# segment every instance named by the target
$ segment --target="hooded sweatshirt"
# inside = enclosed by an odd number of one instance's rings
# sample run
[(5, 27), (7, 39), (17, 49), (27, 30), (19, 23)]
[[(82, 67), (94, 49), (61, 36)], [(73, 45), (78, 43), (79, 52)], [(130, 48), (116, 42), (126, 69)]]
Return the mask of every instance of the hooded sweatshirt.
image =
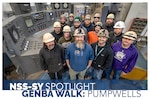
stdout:
[(112, 48), (114, 52), (114, 53), (113, 68), (115, 69), (124, 71), (126, 73), (130, 72), (132, 70), (136, 63), (138, 56), (138, 52), (134, 45), (133, 44), (128, 48), (126, 49), (122, 47), (122, 42), (120, 41), (118, 42), (113, 44)]

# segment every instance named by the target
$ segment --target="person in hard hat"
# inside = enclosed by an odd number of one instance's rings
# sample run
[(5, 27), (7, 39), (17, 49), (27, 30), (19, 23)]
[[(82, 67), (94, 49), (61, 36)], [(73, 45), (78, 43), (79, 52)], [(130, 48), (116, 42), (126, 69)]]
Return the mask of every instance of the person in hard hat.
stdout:
[(62, 14), (60, 17), (61, 28), (63, 31), (63, 27), (67, 25), (67, 19), (65, 15), (66, 14)]
[(81, 28), (84, 30), (85, 36), (85, 40), (87, 43), (87, 32), (86, 28), (82, 26), (80, 17), (75, 17), (74, 20), (74, 24), (71, 28), (71, 32), (73, 37), (73, 33), (74, 33), (76, 29)]
[[(67, 48), (65, 54), (66, 63), (69, 69), (69, 73), (71, 81), (72, 80), (79, 79), (79, 80), (83, 80), (85, 75), (86, 70), (91, 66), (92, 61), (94, 58), (94, 54), (93, 50), (90, 45), (85, 42), (84, 39), (85, 34), (83, 29), (79, 28), (75, 30), (74, 35), (75, 42), (71, 43)], [(77, 79), (76, 77), (77, 75)]]
[(125, 23), (122, 21), (117, 21), (114, 26), (113, 28), (115, 29), (113, 31), (109, 33), (110, 38), (109, 38), (108, 42), (112, 45), (117, 42), (121, 40), (122, 38), (123, 31), (125, 28)]
[(43, 48), (41, 48), (39, 53), (40, 59), (41, 68), (47, 73), (49, 74), (51, 80), (52, 79), (62, 79), (62, 75), (64, 71), (63, 67), (65, 63), (64, 52), (64, 48), (58, 44), (56, 42), (55, 44), (55, 39), (53, 35), (50, 33), (45, 33), (43, 36)]
[(61, 26), (60, 22), (56, 22), (58, 21), (54, 22), (53, 26), (54, 30), (51, 34), (55, 37), (56, 42), (58, 42), (59, 38), (63, 36), (63, 32), (61, 30)]
[(87, 34), (89, 31), (93, 31), (94, 27), (91, 21), (91, 15), (87, 14), (85, 17), (83, 25), (82, 23), (83, 27), (85, 27), (87, 30)]
[[(107, 30), (106, 29), (102, 29), (98, 32), (97, 36), (98, 34), (98, 41), (94, 43), (91, 45), (94, 51), (94, 59), (91, 66), (89, 70), (89, 73), (86, 74), (89, 76), (91, 76), (90, 79), (91, 77), (98, 80), (101, 80), (102, 75), (103, 71), (107, 69), (112, 66), (113, 58), (113, 49), (112, 51), (111, 47), (107, 41), (109, 37), (109, 34)], [(91, 75), (88, 75), (89, 74)]]
[[(137, 38), (137, 34), (133, 31), (129, 31), (125, 33), (124, 32), (122, 39), (123, 40), (116, 43), (115, 42), (112, 46), (113, 52), (114, 50), (114, 55), (112, 67), (114, 71), (113, 78), (114, 79), (119, 79), (121, 75), (125, 75), (130, 72), (131, 72), (135, 65), (138, 58), (138, 52), (136, 48), (133, 43), (134, 43), (134, 40), (135, 42)], [(108, 78), (107, 79), (111, 78), (110, 77), (111, 70), (108, 74), (108, 71), (106, 74)]]
[(107, 31), (109, 32), (113, 31), (114, 22), (115, 16), (114, 18), (114, 14), (110, 13), (110, 15), (109, 13), (106, 19), (106, 23), (102, 25), (104, 26), (101, 26), (105, 29), (109, 30)]
[(96, 23), (99, 22), (100, 22), (100, 13), (95, 13), (93, 22), (91, 23), (95, 26)]
[(67, 24), (71, 27), (74, 25), (74, 14), (72, 13), (69, 14), (69, 19)]
[(94, 43), (98, 41), (98, 34), (97, 36), (98, 32), (102, 29), (102, 23), (101, 22), (97, 22), (94, 27), (94, 31), (92, 31), (88, 32), (88, 37), (87, 35), (88, 39), (88, 43), (90, 44)]
[[(113, 31), (109, 33), (110, 38), (108, 40), (109, 44), (112, 45), (117, 42), (121, 41), (122, 39), (122, 37), (123, 33), (122, 33), (125, 27), (125, 23), (122, 21), (117, 21), (114, 26), (113, 28), (115, 29)], [(110, 67), (110, 68), (104, 71), (103, 78), (105, 78), (105, 76), (107, 76), (106, 73), (109, 74), (110, 71), (112, 71), (112, 67)], [(106, 79), (107, 78), (109, 77), (106, 77)], [(108, 72), (109, 73), (107, 73), (107, 72)]]
[(63, 31), (64, 35), (63, 33), (63, 37), (60, 38), (58, 42), (60, 44), (65, 48), (67, 48), (73, 41), (74, 43), (74, 39), (71, 35), (71, 30), (70, 26), (66, 25), (65, 27), (64, 25)]

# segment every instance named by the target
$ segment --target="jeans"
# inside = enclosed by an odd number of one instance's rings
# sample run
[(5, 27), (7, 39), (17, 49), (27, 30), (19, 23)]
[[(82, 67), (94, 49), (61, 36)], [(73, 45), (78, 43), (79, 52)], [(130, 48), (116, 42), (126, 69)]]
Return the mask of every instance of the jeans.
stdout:
[(120, 70), (114, 69), (114, 72), (113, 79), (117, 79), (117, 81), (120, 77), (122, 70)]
[(99, 69), (101, 70), (98, 70), (92, 67), (91, 67), (87, 70), (86, 75), (90, 77), (88, 78), (93, 78), (97, 80), (101, 80), (102, 75), (103, 71), (104, 70)]
[(105, 71), (107, 81), (108, 79), (109, 81), (110, 77), (112, 71), (112, 67), (110, 67), (106, 70)]
[(119, 79), (121, 74), (122, 70), (113, 69), (111, 66), (109, 69), (105, 70), (106, 75), (106, 79), (109, 80), (110, 80), (110, 78), (112, 71), (114, 71), (113, 75), (113, 79)]
[(50, 79), (54, 80), (55, 78), (55, 80), (58, 79), (62, 79), (62, 74), (64, 73), (64, 69), (63, 67), (60, 71), (52, 73), (48, 73), (50, 77)]

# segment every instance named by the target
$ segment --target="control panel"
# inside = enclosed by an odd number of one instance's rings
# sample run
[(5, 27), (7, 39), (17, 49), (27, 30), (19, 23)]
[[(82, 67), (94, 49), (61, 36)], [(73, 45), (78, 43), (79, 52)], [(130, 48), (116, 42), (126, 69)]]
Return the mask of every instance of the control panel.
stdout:
[(47, 28), (48, 27), (50, 26), (47, 24), (47, 21), (46, 12), (36, 12), (38, 13), (34, 13), (30, 15), (22, 16), (24, 19), (25, 24), (27, 29), (28, 35), (28, 36), (34, 34), (34, 33), (42, 30)]
[(3, 52), (6, 53), (16, 67), (18, 71), (19, 74), (24, 76), (23, 78), (27, 77), (28, 75), (32, 74), (41, 70), (39, 55), (39, 52), (40, 50), (43, 46), (42, 37), (44, 33), (51, 32), (53, 31), (53, 23), (59, 18), (61, 14), (65, 14), (67, 17), (71, 10), (71, 4), (69, 3), (53, 3), (52, 6), (52, 10), (41, 11), (33, 12), (22, 14), (15, 14), (18, 16), (13, 16), (3, 21)]
[(52, 11), (42, 11), (44, 12), (39, 12), (21, 15), (10, 17), (7, 21), (6, 19), (4, 23), (3, 21), (3, 46), (4, 51), (9, 57), (15, 66), (22, 72), (19, 72), (23, 75), (28, 75), (36, 72), (41, 70), (40, 62), (39, 57), (39, 52), (40, 50), (43, 46), (42, 38), (43, 34), (47, 32), (51, 32), (53, 30), (52, 25), (53, 24), (55, 20), (54, 15)]

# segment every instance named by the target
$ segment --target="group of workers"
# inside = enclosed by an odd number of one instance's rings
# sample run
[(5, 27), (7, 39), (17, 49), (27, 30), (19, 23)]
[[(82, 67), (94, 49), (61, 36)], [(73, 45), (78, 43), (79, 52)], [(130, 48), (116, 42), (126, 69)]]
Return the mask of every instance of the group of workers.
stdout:
[(53, 27), (54, 27), (54, 31), (50, 33), (45, 33), (43, 36), (43, 49), (42, 47), (39, 53), (41, 66), (44, 71), (49, 74), (51, 80), (52, 79), (62, 79), (62, 75), (66, 72), (70, 73), (69, 74), (69, 79), (72, 80), (77, 80), (94, 79), (101, 80), (102, 78), (102, 74), (105, 73), (105, 79), (119, 79), (121, 75), (124, 75), (130, 72), (131, 72), (135, 65), (138, 57), (138, 53), (136, 48), (134, 44), (137, 38), (137, 34), (133, 31), (128, 31), (124, 33), (122, 33), (125, 27), (125, 22), (121, 21), (114, 22), (115, 18), (114, 14), (112, 13), (108, 14), (105, 24), (102, 24), (102, 22), (100, 22), (100, 13), (95, 13), (94, 18), (92, 23), (91, 17), (92, 16), (88, 14), (84, 16), (80, 17), (74, 17), (74, 13), (71, 13), (68, 18), (63, 14), (60, 17), (60, 21), (58, 21), (54, 22)]

